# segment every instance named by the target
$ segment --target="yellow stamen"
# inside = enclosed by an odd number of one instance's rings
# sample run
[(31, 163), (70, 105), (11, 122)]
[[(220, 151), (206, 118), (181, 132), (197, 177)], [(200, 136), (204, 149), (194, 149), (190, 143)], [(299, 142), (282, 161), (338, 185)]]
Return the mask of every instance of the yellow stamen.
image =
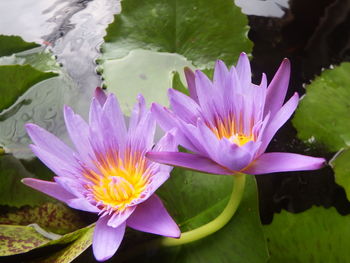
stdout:
[(243, 131), (242, 117), (239, 121), (240, 125), (236, 125), (233, 117), (231, 116), (223, 121), (220, 117), (215, 120), (215, 126), (208, 124), (207, 123), (208, 126), (219, 139), (226, 138), (230, 140), (233, 143), (237, 144), (238, 146), (242, 146), (248, 142), (251, 141), (255, 141), (254, 135), (252, 133), (252, 129), (250, 129), (250, 134), (244, 134)]
[(117, 157), (111, 153), (107, 154), (105, 157), (99, 156), (99, 162), (95, 165), (100, 169), (98, 173), (92, 170), (86, 171), (85, 176), (92, 184), (87, 185), (87, 187), (91, 192), (96, 202), (108, 209), (118, 210), (120, 212), (124, 210), (131, 202), (140, 197), (149, 182), (150, 175), (147, 169), (145, 158), (139, 154), (132, 153), (127, 151), (123, 159)]

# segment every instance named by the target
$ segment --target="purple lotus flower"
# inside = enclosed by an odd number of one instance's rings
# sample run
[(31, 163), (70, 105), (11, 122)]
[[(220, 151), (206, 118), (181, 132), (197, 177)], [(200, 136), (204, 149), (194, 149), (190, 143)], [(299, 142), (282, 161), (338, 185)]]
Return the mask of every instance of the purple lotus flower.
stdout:
[(224, 63), (218, 59), (215, 68), (213, 81), (209, 80), (205, 74), (198, 70), (194, 73), (187, 68), (185, 72), (189, 89), (190, 97), (173, 89), (169, 89), (169, 94), (172, 111), (157, 104), (153, 104), (151, 110), (161, 127), (168, 131), (176, 126), (177, 130), (176, 140), (179, 144), (188, 149), (191, 153), (165, 151), (161, 152), (149, 152), (146, 156), (155, 161), (209, 173), (230, 175), (240, 172), (248, 174), (260, 174), (287, 171), (308, 170), (319, 169), (326, 161), (322, 158), (317, 158), (291, 153), (284, 153), (276, 152), (264, 153), (274, 135), (289, 118), (296, 109), (299, 99), (296, 93), (283, 105), (288, 86), (290, 74), (290, 62), (285, 58), (268, 88), (266, 77), (263, 73), (261, 85), (255, 85), (251, 83), (251, 71), (249, 61), (246, 54), (242, 53), (236, 66), (228, 70)]
[[(65, 203), (72, 208), (99, 214), (93, 237), (93, 251), (97, 260), (104, 261), (111, 257), (117, 250), (123, 238), (126, 226), (142, 231), (176, 238), (180, 236), (179, 228), (169, 215), (161, 201), (154, 193), (168, 178), (172, 168), (168, 166), (159, 164), (146, 159), (144, 154), (153, 147), (153, 138), (155, 130), (155, 121), (145, 106), (144, 98), (140, 95), (133, 111), (127, 131), (123, 116), (115, 96), (111, 94), (106, 97), (102, 90), (98, 89), (91, 105), (88, 124), (68, 107), (64, 107), (64, 114), (67, 130), (76, 149), (70, 148), (52, 134), (33, 124), (26, 124), (27, 131), (34, 143), (31, 147), (32, 151), (57, 175), (54, 182), (45, 181), (29, 178), (22, 180), (25, 184)], [(156, 151), (176, 151), (177, 147), (172, 132), (168, 132), (152, 150)]]

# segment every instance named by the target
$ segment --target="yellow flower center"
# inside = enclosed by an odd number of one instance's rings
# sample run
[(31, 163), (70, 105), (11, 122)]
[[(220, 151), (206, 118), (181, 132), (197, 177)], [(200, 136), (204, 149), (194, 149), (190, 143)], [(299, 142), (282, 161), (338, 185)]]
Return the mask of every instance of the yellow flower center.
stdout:
[(139, 198), (147, 186), (149, 181), (150, 175), (146, 166), (146, 159), (139, 154), (134, 154), (127, 152), (124, 157), (123, 160), (115, 155), (109, 154), (105, 157), (100, 158), (97, 166), (99, 171), (97, 174), (95, 171), (89, 170), (84, 176), (92, 182), (92, 184), (88, 184), (87, 187), (93, 195), (93, 197), (97, 203), (99, 205), (108, 209), (122, 211), (135, 200)]
[(251, 141), (255, 141), (255, 139), (251, 129), (250, 130), (250, 134), (244, 134), (243, 129), (243, 125), (236, 125), (232, 117), (230, 117), (224, 120), (217, 118), (215, 121), (215, 126), (211, 125), (207, 125), (219, 139), (226, 138), (230, 140), (233, 143), (237, 144), (238, 146), (242, 146), (247, 143)]

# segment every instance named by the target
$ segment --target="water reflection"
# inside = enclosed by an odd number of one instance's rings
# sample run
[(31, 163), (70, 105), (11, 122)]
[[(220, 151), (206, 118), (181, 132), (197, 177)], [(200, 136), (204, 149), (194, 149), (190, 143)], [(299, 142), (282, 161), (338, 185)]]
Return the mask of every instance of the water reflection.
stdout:
[(242, 8), (242, 12), (248, 15), (262, 16), (269, 17), (282, 17), (285, 13), (285, 8), (286, 10), (289, 6), (289, 0), (234, 0), (235, 4), (240, 7)]
[[(62, 110), (64, 104), (70, 105), (78, 112), (86, 116), (89, 102), (94, 88), (102, 83), (95, 71), (96, 65), (94, 61), (99, 55), (99, 46), (102, 42), (106, 27), (113, 19), (113, 15), (120, 10), (119, 1), (105, 0), (84, 1), (80, 0), (55, 0), (14, 0), (12, 1), (0, 1), (0, 34), (19, 35), (27, 41), (33, 41), (47, 46), (56, 56), (58, 62), (62, 64), (63, 71), (67, 73), (60, 77), (47, 80), (34, 86), (18, 99), (16, 103), (0, 114), (0, 144), (18, 158), (28, 158), (32, 156), (28, 147), (29, 140), (24, 129), (24, 123), (31, 122), (37, 124), (52, 132), (65, 141), (67, 136), (64, 126)], [(2, 60), (2, 64), (18, 62), (23, 63), (23, 58), (13, 56)]]

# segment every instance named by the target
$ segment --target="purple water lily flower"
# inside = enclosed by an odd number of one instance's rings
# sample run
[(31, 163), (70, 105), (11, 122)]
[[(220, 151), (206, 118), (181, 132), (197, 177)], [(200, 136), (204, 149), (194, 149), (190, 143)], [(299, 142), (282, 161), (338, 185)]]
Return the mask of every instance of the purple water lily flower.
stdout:
[(145, 158), (145, 153), (154, 147), (154, 151), (176, 151), (177, 147), (172, 132), (168, 133), (154, 146), (153, 139), (155, 128), (155, 122), (149, 110), (146, 109), (144, 98), (140, 95), (135, 106), (127, 130), (118, 102), (113, 94), (107, 96), (98, 88), (91, 105), (89, 117), (89, 123), (87, 123), (69, 107), (64, 107), (64, 116), (67, 129), (75, 149), (70, 148), (52, 134), (33, 124), (26, 124), (27, 131), (34, 143), (31, 148), (38, 158), (56, 174), (55, 182), (44, 181), (31, 178), (22, 179), (25, 184), (65, 203), (72, 208), (99, 214), (93, 236), (93, 251), (97, 260), (102, 261), (109, 259), (117, 250), (123, 238), (126, 226), (142, 231), (176, 238), (180, 236), (180, 230), (168, 213), (159, 198), (154, 193), (169, 177), (171, 167), (153, 162)]
[(324, 165), (325, 159), (312, 157), (291, 153), (273, 152), (265, 153), (266, 148), (277, 131), (290, 117), (295, 110), (299, 101), (297, 92), (283, 105), (288, 86), (290, 74), (290, 62), (285, 58), (268, 88), (266, 77), (263, 73), (261, 85), (255, 85), (251, 83), (251, 69), (247, 55), (242, 53), (236, 66), (229, 70), (222, 61), (218, 60), (215, 67), (213, 81), (209, 80), (205, 74), (198, 70), (194, 74), (189, 68), (185, 71), (190, 97), (174, 89), (169, 89), (169, 94), (172, 111), (157, 104), (153, 104), (151, 110), (161, 127), (167, 131), (175, 127), (178, 129), (176, 138), (179, 144), (188, 149), (191, 153), (165, 151), (161, 152), (150, 152), (145, 156), (157, 162), (183, 167), (208, 173), (232, 175), (238, 172), (249, 174), (259, 174), (288, 171), (309, 170), (318, 169)]

